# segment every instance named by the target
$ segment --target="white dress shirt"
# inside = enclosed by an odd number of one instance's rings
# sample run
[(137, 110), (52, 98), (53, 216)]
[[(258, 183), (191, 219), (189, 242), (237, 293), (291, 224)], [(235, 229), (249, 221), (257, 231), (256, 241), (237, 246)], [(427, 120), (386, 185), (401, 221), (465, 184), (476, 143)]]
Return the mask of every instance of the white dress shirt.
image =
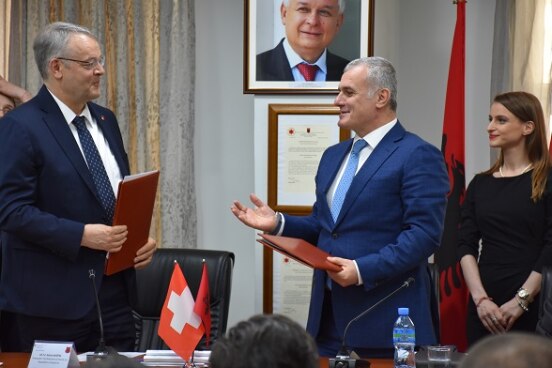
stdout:
[[(84, 109), (79, 115), (85, 117), (87, 129), (88, 129), (92, 137), (97, 148), (110, 181), (114, 193), (116, 198), (118, 191), (118, 185), (122, 178), (120, 169), (107, 141), (97, 123), (93, 118), (87, 104)], [(77, 115), (64, 103), (59, 99), (50, 91), (49, 91), (52, 96), (59, 107), (77, 143), (86, 162), (86, 159), (81, 145), (76, 126), (72, 122)]]

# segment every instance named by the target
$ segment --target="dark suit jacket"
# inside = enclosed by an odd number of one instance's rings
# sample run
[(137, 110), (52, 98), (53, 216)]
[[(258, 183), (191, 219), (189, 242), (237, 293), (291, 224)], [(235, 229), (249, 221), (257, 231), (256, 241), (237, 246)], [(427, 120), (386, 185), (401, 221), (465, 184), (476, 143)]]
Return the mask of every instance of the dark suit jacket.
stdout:
[[(288, 60), (283, 47), (284, 38), (276, 47), (263, 53), (257, 55), (256, 62), (256, 77), (257, 81), (292, 81), (294, 80)], [(327, 67), (326, 81), (339, 81), (345, 67), (349, 62), (349, 61), (327, 51), (326, 61)]]
[[(346, 342), (349, 346), (371, 348), (392, 348), (392, 330), (398, 307), (410, 307), (410, 315), (416, 327), (416, 344), (421, 345), (435, 344), (436, 340), (430, 310), (430, 283), (426, 259), (439, 247), (443, 226), (447, 193), (449, 189), (448, 178), (442, 155), (438, 149), (410, 133), (397, 123), (378, 145), (354, 178), (338, 218), (334, 224), (326, 195), (351, 147), (352, 139), (328, 148), (322, 156), (316, 176), (316, 201), (311, 215), (306, 217), (286, 216), (283, 235), (303, 238), (335, 256), (356, 260), (363, 280), (363, 285), (344, 287), (332, 282), (331, 296), (336, 324), (341, 336), (347, 323), (352, 319), (400, 286), (410, 277), (415, 277), (415, 284), (399, 292), (365, 316), (350, 326)], [(307, 329), (312, 336), (317, 336), (320, 327), (325, 285), (325, 273), (317, 270), (314, 275), (313, 286)]]
[[(98, 197), (92, 178), (76, 141), (58, 106), (44, 85), (37, 96), (0, 120), (0, 156), (2, 160), (0, 167), (0, 223), (2, 250), (2, 276), (0, 284), (0, 309), (36, 316), (55, 318), (77, 319), (85, 315), (94, 306), (94, 296), (88, 269), (95, 269), (97, 287), (101, 286), (105, 259), (105, 253), (80, 246), (85, 223), (108, 223), (107, 216)], [(115, 116), (111, 111), (93, 103), (88, 103), (89, 108), (108, 142), (123, 176), (129, 173), (128, 160)]]

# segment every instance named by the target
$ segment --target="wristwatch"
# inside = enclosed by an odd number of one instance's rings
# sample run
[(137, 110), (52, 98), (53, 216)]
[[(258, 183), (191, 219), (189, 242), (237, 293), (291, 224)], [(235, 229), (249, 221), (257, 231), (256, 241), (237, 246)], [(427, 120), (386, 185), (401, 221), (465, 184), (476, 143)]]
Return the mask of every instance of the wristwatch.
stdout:
[(532, 302), (532, 298), (531, 295), (528, 290), (522, 287), (523, 288), (518, 289), (517, 293), (516, 294), (521, 300), (528, 303)]

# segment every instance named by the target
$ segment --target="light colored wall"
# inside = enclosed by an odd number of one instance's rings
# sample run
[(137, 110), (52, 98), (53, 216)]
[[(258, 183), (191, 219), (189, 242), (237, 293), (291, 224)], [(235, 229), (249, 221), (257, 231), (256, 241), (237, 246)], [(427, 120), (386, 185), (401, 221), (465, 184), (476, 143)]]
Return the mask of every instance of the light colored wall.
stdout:
[[(266, 199), (267, 135), (267, 103), (327, 103), (333, 100), (332, 96), (255, 96), (243, 94), (243, 26), (244, 16), (243, 1), (200, 0), (196, 2), (196, 137), (196, 179), (198, 199), (198, 231), (200, 248), (232, 250), (236, 255), (229, 326), (262, 310), (261, 278), (262, 270), (260, 246), (255, 243), (255, 232), (245, 227), (232, 217), (229, 209), (233, 199), (248, 201), (248, 194), (255, 191)], [(399, 80), (399, 119), (410, 129), (440, 148), (445, 92), (453, 29), (456, 18), (456, 9), (449, 0), (376, 0), (375, 54), (388, 58), (396, 66)], [(489, 101), (492, 30), (495, 0), (473, 1), (467, 4), (466, 71), (466, 161), (467, 181), (477, 172), (489, 167), (489, 153), (485, 130)]]

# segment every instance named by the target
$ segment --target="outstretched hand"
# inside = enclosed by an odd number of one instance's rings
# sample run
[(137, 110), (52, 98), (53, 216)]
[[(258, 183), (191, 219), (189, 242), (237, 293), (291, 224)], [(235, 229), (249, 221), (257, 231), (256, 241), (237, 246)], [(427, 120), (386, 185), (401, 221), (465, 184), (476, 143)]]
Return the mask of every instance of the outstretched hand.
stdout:
[(255, 207), (253, 208), (248, 208), (238, 201), (234, 201), (230, 211), (243, 223), (248, 226), (262, 231), (269, 232), (273, 231), (277, 225), (277, 220), (275, 211), (273, 210), (254, 194), (250, 194), (250, 199)]

